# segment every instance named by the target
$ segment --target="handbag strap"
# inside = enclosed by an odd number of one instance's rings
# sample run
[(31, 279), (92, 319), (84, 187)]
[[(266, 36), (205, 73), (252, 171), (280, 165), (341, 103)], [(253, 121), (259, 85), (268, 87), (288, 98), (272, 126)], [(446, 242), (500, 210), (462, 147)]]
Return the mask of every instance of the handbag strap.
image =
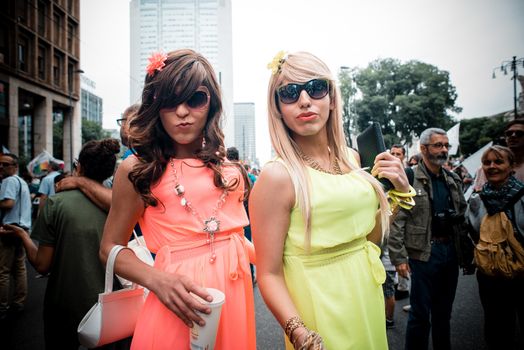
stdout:
[(114, 245), (109, 254), (108, 259), (106, 264), (105, 287), (105, 293), (108, 293), (113, 291), (113, 284), (114, 266), (116, 258), (119, 252), (126, 247), (125, 247), (121, 245)]

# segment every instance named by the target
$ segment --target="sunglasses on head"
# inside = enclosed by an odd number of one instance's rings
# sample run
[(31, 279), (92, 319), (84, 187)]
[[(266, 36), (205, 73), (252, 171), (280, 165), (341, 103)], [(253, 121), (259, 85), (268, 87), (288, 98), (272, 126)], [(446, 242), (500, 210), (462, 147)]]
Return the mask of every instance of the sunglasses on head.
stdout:
[(510, 137), (514, 136), (518, 138), (524, 136), (524, 131), (520, 130), (506, 130), (504, 134), (505, 134), (506, 137)]
[(313, 79), (303, 84), (293, 83), (288, 84), (281, 87), (277, 89), (277, 95), (281, 103), (287, 104), (291, 104), (296, 102), (299, 98), (302, 91), (305, 90), (310, 97), (317, 100), (321, 99), (327, 95), (329, 91), (329, 84), (327, 80), (321, 79)]

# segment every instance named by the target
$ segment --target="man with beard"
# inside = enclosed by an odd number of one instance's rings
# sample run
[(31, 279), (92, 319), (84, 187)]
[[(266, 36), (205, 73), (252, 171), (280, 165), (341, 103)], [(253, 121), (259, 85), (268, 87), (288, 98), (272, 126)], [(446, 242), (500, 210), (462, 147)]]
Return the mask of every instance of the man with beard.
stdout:
[(427, 349), (430, 329), (432, 330), (433, 349), (450, 349), (450, 320), (458, 279), (459, 265), (463, 267), (465, 273), (472, 273), (472, 257), (471, 242), (468, 243), (467, 232), (464, 222), (464, 215), (466, 204), (462, 189), (462, 182), (458, 175), (443, 168), (443, 164), (447, 161), (450, 145), (446, 132), (438, 128), (429, 128), (422, 132), (420, 139), (421, 160), (414, 170), (415, 207), (411, 210), (400, 210), (392, 225), (388, 243), (390, 258), (400, 276), (408, 278), (411, 274), (410, 310), (407, 325), (405, 349)]

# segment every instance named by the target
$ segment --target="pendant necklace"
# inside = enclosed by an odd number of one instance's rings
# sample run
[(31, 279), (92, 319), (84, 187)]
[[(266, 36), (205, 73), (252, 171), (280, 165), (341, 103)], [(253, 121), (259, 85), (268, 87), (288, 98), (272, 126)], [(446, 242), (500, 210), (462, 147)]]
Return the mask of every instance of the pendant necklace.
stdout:
[(228, 194), (228, 190), (224, 189), (211, 213), (210, 217), (206, 219), (201, 216), (200, 214), (192, 204), (185, 196), (185, 188), (180, 182), (173, 158), (171, 158), (170, 163), (174, 180), (174, 192), (180, 199), (180, 204), (193, 216), (200, 222), (203, 224), (203, 231), (207, 233), (208, 237), (207, 242), (210, 246), (211, 255), (209, 259), (210, 263), (214, 263), (216, 256), (214, 246), (214, 242), (215, 234), (220, 231), (220, 222), (217, 218), (217, 213), (222, 207)]
[[(335, 156), (331, 162), (329, 170), (324, 169), (318, 162), (309, 156), (305, 155), (301, 150), (297, 148), (297, 152), (302, 159), (306, 164), (312, 168), (321, 172), (322, 172), (334, 175), (341, 175), (343, 174), (340, 167), (338, 160)], [(328, 146), (328, 151), (331, 156), (331, 152)]]

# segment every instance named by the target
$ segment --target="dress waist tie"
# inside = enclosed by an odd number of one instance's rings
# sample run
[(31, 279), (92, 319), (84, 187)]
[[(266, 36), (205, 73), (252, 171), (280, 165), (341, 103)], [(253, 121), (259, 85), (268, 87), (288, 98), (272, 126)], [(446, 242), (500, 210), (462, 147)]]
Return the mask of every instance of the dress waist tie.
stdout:
[[(217, 233), (212, 244), (214, 244), (215, 248), (220, 249), (226, 244), (228, 264), (228, 273), (229, 279), (234, 280), (238, 279), (239, 275), (249, 275), (250, 271), (248, 257), (249, 253), (248, 248), (244, 239), (243, 232), (229, 232), (225, 233)], [(205, 240), (197, 242), (189, 242), (185, 244), (179, 241), (176, 246), (171, 246), (167, 245), (158, 250), (157, 256), (155, 260), (155, 267), (161, 270), (170, 271), (169, 265), (182, 261), (186, 258), (192, 257), (196, 254), (210, 254), (210, 244)]]
[(384, 283), (386, 276), (384, 268), (380, 258), (381, 250), (377, 245), (369, 241), (364, 237), (358, 239), (332, 247), (319, 250), (311, 254), (286, 254), (284, 258), (297, 257), (302, 261), (305, 266), (312, 266), (328, 264), (335, 260), (342, 258), (359, 251), (364, 250), (370, 267), (373, 278), (378, 285)]

